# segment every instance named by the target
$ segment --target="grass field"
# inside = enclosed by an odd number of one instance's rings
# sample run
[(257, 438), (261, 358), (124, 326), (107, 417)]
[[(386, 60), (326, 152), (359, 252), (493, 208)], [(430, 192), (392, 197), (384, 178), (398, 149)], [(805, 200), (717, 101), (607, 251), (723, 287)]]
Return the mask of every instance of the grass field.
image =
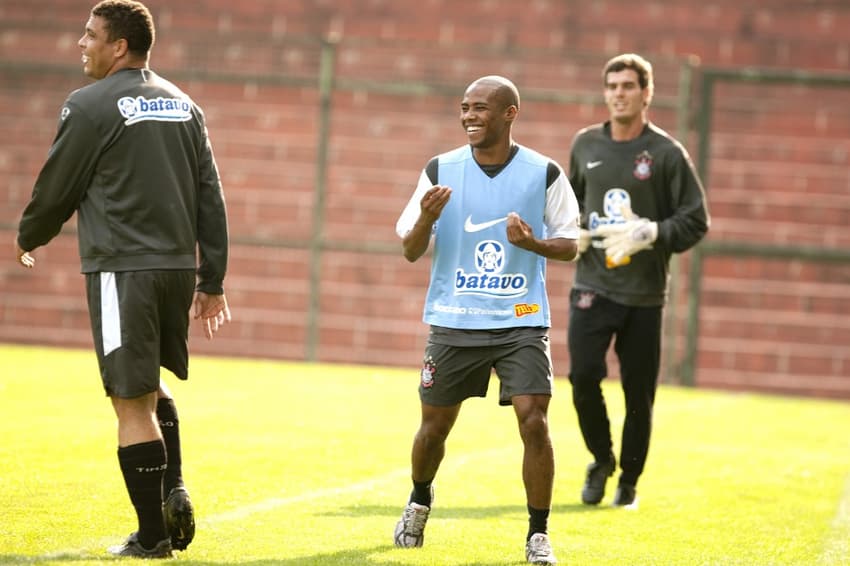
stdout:
[[(447, 455), (436, 481), (437, 497), (422, 549), (394, 549), (390, 536), (409, 491), (409, 452), (418, 421), (417, 370), (195, 357), (188, 383), (165, 377), (178, 403), (184, 447), (184, 475), (196, 506), (199, 531), (193, 544), (173, 561), (188, 565), (503, 565), (522, 564), (527, 519), (520, 477), (520, 444), (512, 411), (497, 406), (494, 386), (488, 398), (467, 401), (448, 443)], [(846, 403), (661, 387), (658, 395), (653, 443), (636, 510), (584, 507), (578, 499), (588, 455), (582, 445), (570, 399), (568, 382), (558, 380), (550, 420), (556, 457), (556, 479), (550, 534), (561, 565), (781, 565), (850, 564), (850, 404)], [(135, 529), (134, 517), (117, 467), (115, 419), (100, 386), (93, 352), (0, 346), (0, 439), (0, 564), (100, 564), (112, 561), (103, 550)], [(617, 382), (606, 383), (606, 394), (617, 434), (622, 420), (622, 398)]]

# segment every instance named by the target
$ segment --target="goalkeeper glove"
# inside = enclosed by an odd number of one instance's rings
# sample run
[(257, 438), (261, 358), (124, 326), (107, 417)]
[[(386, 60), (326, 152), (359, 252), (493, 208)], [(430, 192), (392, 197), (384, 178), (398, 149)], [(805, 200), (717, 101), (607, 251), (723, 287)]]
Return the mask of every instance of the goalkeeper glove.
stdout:
[(590, 246), (591, 242), (592, 235), (591, 231), (584, 229), (580, 229), (579, 237), (577, 240), (577, 252), (575, 257), (572, 261), (577, 261), (583, 253), (585, 253)]
[(651, 248), (658, 235), (658, 224), (645, 218), (638, 218), (624, 223), (604, 225), (599, 227), (595, 230), (594, 235), (602, 237), (602, 246), (605, 250), (608, 266), (615, 266), (628, 263), (628, 258), (638, 252)]

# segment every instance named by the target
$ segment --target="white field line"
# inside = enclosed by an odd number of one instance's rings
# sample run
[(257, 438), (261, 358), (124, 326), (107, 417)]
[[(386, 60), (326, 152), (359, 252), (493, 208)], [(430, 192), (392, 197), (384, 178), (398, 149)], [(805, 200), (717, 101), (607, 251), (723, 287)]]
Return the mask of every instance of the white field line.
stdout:
[(824, 549), (819, 558), (817, 564), (831, 565), (846, 564), (850, 563), (850, 475), (848, 475), (842, 496), (838, 504), (838, 509), (830, 528)]
[[(397, 481), (401, 478), (410, 478), (410, 467), (391, 471), (383, 475), (352, 484), (313, 490), (286, 497), (272, 497), (198, 520), (199, 526), (212, 525), (245, 519), (249, 516), (308, 501), (367, 491), (376, 487)], [(438, 476), (459, 469), (471, 461), (487, 458), (498, 462), (497, 455), (506, 451), (517, 449), (513, 444), (502, 448), (474, 452), (453, 456), (449, 453), (441, 466)], [(58, 560), (86, 556), (89, 552), (81, 547), (50, 552), (33, 558), (34, 563), (43, 560)], [(101, 546), (105, 548), (122, 540), (126, 535), (117, 535), (110, 537), (100, 537), (93, 539), (89, 546), (94, 547)], [(405, 488), (399, 493), (399, 513), (409, 492), (409, 484), (405, 484)], [(518, 436), (514, 442), (520, 443)]]
[[(209, 525), (244, 519), (252, 515), (269, 511), (290, 505), (302, 503), (308, 501), (367, 491), (379, 486), (394, 482), (401, 478), (409, 478), (411, 472), (410, 467), (394, 470), (384, 475), (353, 484), (318, 489), (301, 493), (288, 497), (273, 497), (199, 520), (199, 523)], [(494, 458), (497, 454), (516, 448), (512, 446), (463, 454), (453, 458), (449, 453), (442, 465), (437, 477), (445, 473), (461, 468), (471, 461), (486, 458)], [(409, 485), (405, 484), (399, 495), (400, 499), (400, 511), (409, 492)], [(519, 437), (515, 443), (520, 443)]]
[[(283, 507), (308, 501), (367, 491), (380, 485), (388, 483), (401, 477), (410, 476), (410, 470), (406, 468), (392, 471), (382, 476), (370, 479), (354, 484), (318, 489), (301, 493), (288, 497), (273, 497), (251, 504), (243, 506), (199, 520), (200, 524), (210, 525), (232, 521), (242, 520), (252, 515), (266, 512)], [(406, 492), (402, 492), (401, 497), (405, 496)]]

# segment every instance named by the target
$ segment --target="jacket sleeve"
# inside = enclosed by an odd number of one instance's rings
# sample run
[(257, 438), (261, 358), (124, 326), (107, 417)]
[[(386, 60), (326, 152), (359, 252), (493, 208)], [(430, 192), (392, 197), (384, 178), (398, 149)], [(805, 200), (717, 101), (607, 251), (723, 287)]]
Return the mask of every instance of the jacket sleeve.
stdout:
[(210, 294), (224, 294), (223, 283), (227, 267), (229, 239), (225, 200), (219, 174), (205, 125), (203, 131), (203, 141), (199, 163), (198, 226), (198, 244), (199, 258), (197, 290)]
[(89, 118), (68, 102), (63, 108), (56, 136), (34, 186), (30, 201), (24, 209), (18, 228), (18, 244), (23, 250), (30, 251), (49, 242), (59, 233), (63, 225), (74, 213), (85, 196), (99, 153), (100, 137)]
[(687, 152), (681, 145), (676, 144), (668, 156), (666, 176), (671, 209), (668, 216), (659, 223), (659, 239), (666, 244), (672, 252), (678, 253), (686, 251), (698, 243), (708, 231), (710, 221), (704, 189)]
[(578, 204), (580, 213), (580, 225), (587, 225), (586, 218), (584, 218), (585, 210), (585, 185), (583, 172), (580, 165), (579, 150), (579, 137), (577, 134), (572, 141), (569, 160), (568, 179)]

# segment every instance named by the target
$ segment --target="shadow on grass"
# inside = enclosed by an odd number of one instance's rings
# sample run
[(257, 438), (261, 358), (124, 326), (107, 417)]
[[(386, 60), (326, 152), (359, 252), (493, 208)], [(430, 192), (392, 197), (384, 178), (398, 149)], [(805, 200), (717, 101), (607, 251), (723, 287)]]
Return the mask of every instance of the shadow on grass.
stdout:
[[(230, 565), (259, 566), (288, 566), (313, 564), (375, 566), (391, 564), (411, 564), (409, 555), (403, 561), (385, 553), (392, 552), (416, 552), (415, 549), (396, 549), (389, 544), (363, 549), (355, 549), (288, 558), (279, 558), (255, 560), (235, 558), (231, 560), (192, 560), (191, 554), (175, 553), (178, 558), (164, 561), (144, 561), (152, 565), (178, 563), (182, 566), (221, 566)], [(53, 555), (35, 556), (0, 554), (0, 565), (97, 563), (110, 563), (124, 559), (99, 553), (91, 554), (82, 551), (78, 553), (71, 552)], [(434, 516), (443, 519), (488, 519), (508, 515), (527, 514), (526, 505), (471, 506), (449, 506), (436, 508)], [(367, 517), (384, 516), (396, 521), (403, 507), (366, 505), (341, 507), (332, 512), (320, 514), (331, 517)], [(615, 511), (613, 507), (604, 505), (592, 506), (578, 504), (555, 505), (551, 513), (581, 513)], [(485, 562), (477, 561), (460, 563), (456, 566), (504, 566), (524, 564), (522, 560), (504, 560), (496, 562)]]
[[(527, 514), (527, 509), (525, 505), (478, 506), (471, 507), (455, 506), (450, 505), (442, 506), (437, 503), (434, 512), (434, 516), (454, 519), (465, 518), (486, 519), (513, 514)], [(341, 507), (329, 512), (321, 513), (320, 516), (343, 517), (385, 516), (397, 518), (403, 509), (403, 505), (393, 506), (360, 505), (354, 506)], [(607, 505), (592, 506), (577, 503), (575, 504), (561, 504), (553, 506), (551, 513), (557, 514), (616, 511), (614, 507)]]
[[(416, 549), (395, 549), (392, 545), (386, 544), (363, 549), (355, 549), (301, 556), (294, 558), (277, 558), (249, 560), (235, 558), (231, 560), (193, 560), (182, 555), (175, 559), (143, 561), (151, 566), (177, 564), (181, 566), (226, 566), (230, 565), (253, 566), (308, 566), (317, 564), (334, 565), (378, 566), (390, 564), (411, 564), (409, 557), (405, 560), (397, 559), (387, 553), (393, 551), (399, 553), (416, 552)], [(124, 563), (141, 563), (142, 561), (132, 560), (127, 562), (122, 558), (107, 556), (98, 556), (74, 554), (69, 553), (48, 558), (16, 555), (0, 555), (0, 564), (6, 565), (41, 564), (72, 564), (76, 562), (101, 563), (119, 562)], [(511, 566), (526, 563), (522, 560), (506, 560), (487, 562), (476, 561), (459, 563), (456, 566)]]

